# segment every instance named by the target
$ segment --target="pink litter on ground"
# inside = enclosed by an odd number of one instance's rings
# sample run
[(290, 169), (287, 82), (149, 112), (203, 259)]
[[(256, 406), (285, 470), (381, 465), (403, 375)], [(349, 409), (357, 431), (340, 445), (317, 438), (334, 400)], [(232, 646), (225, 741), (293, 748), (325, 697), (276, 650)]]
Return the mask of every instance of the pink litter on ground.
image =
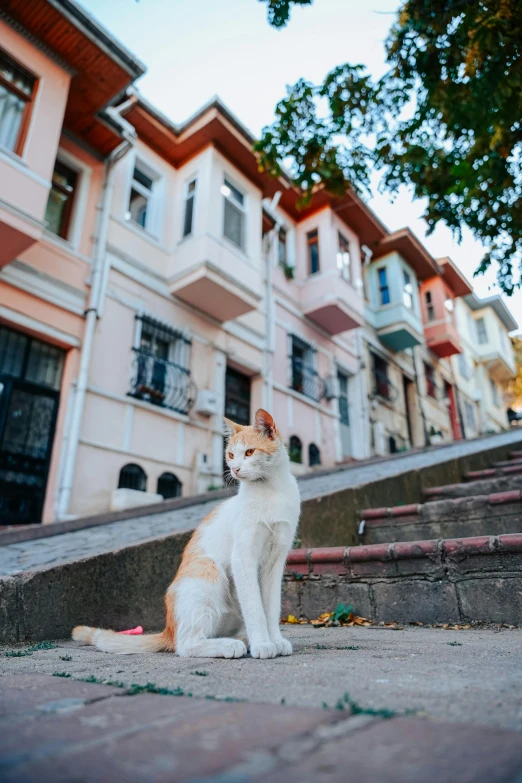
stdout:
[(143, 630), (142, 626), (138, 626), (132, 629), (126, 630), (119, 632), (120, 634), (133, 635), (139, 635), (143, 634)]

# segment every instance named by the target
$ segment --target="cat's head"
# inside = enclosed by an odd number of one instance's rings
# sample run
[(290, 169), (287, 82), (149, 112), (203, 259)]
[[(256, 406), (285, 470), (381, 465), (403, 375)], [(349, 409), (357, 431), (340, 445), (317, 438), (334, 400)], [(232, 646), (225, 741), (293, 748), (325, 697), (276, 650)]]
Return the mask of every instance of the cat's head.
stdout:
[(227, 466), (229, 467), (232, 478), (242, 481), (255, 481), (266, 480), (280, 465), (282, 456), (286, 454), (284, 444), (271, 415), (262, 409), (258, 409), (255, 415), (255, 420), (253, 426), (245, 426), (237, 424), (225, 418), (225, 422), (228, 438), (225, 454)]

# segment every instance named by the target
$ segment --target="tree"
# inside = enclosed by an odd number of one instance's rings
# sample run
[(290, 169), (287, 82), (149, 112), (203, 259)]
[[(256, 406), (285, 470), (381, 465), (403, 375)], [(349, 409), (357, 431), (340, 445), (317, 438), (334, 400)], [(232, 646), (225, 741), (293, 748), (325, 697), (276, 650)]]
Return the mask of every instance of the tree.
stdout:
[(516, 336), (512, 338), (516, 367), (516, 377), (507, 382), (506, 388), (506, 392), (511, 406), (516, 410), (522, 412), (522, 336)]
[(311, 5), (314, 0), (259, 0), (268, 4), (268, 20), (271, 25), (277, 28), (285, 27), (290, 18), (291, 8), (292, 5)]
[[(277, 104), (275, 121), (265, 129), (256, 147), (262, 168), (276, 175), (281, 169), (281, 161), (285, 161), (294, 180), (309, 198), (314, 186), (323, 185), (332, 192), (340, 193), (347, 185), (367, 195), (372, 171), (381, 171), (381, 188), (395, 193), (402, 184), (412, 187), (415, 198), (427, 198), (425, 216), (430, 234), (441, 220), (459, 237), (465, 225), (487, 250), (475, 274), (484, 273), (493, 262), (497, 264), (497, 279), (502, 290), (509, 295), (521, 284), (522, 252), (522, 0), (408, 0), (403, 3), (385, 44), (389, 70), (382, 79), (374, 81), (362, 65), (341, 65), (328, 74), (322, 85), (301, 80), (287, 89), (286, 97)], [(269, 0), (269, 22), (278, 28), (288, 21), (292, 0)]]

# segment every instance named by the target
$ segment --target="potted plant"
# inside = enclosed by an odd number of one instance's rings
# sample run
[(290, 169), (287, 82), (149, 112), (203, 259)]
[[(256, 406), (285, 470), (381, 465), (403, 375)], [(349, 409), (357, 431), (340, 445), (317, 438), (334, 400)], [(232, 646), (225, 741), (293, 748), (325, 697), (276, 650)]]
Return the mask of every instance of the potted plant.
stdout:
[(443, 442), (442, 430), (435, 430), (434, 426), (431, 425), (429, 433), (430, 445), (437, 445)]

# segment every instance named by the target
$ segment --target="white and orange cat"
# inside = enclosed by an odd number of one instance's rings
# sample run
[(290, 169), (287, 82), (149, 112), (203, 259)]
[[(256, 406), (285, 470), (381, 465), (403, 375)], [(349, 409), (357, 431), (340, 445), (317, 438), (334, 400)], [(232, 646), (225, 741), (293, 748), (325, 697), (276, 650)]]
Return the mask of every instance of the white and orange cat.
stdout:
[(286, 559), (295, 536), (300, 512), (300, 499), (297, 483), (290, 471), (288, 454), (271, 415), (259, 408), (253, 426), (242, 426), (225, 419), (229, 435), (226, 458), (232, 476), (239, 481), (239, 492), (211, 512), (195, 531), (186, 548), (178, 571), (166, 594), (166, 629), (161, 633), (142, 636), (121, 635), (113, 631), (78, 626), (73, 631), (73, 639), (109, 652), (126, 653), (171, 651), (185, 657), (211, 657), (238, 658), (247, 654), (247, 646), (237, 636), (246, 632), (250, 653), (253, 658), (269, 658), (292, 653), (292, 645), (280, 633), (281, 586)]

